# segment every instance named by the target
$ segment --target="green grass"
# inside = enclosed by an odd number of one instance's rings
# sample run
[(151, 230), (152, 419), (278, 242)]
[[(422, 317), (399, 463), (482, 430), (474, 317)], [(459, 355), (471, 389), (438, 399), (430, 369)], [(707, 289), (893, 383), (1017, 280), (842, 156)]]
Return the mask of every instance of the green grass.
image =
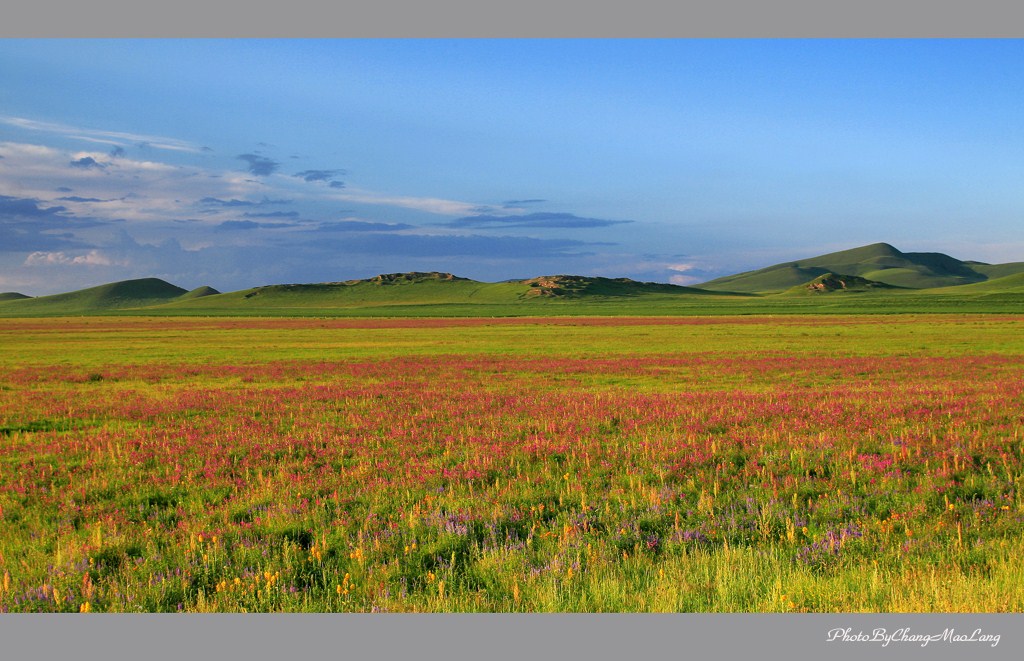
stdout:
[(424, 318), (422, 328), (416, 320), (349, 319), (101, 317), (5, 320), (0, 327), (0, 368), (10, 370), (23, 366), (54, 365), (54, 369), (79, 370), (83, 382), (107, 365), (168, 362), (198, 365), (242, 362), (369, 360), (410, 356), (483, 355), (606, 357), (668, 353), (697, 353), (751, 355), (773, 350), (801, 356), (835, 349), (845, 355), (911, 356), (921, 352), (955, 355), (967, 352), (1006, 355), (1024, 353), (1024, 336), (1015, 335), (1019, 316), (1004, 318), (987, 315), (965, 318), (960, 315), (820, 316), (697, 317), (690, 324), (655, 318), (640, 322), (627, 318), (589, 319), (562, 318), (469, 319), (465, 321)]

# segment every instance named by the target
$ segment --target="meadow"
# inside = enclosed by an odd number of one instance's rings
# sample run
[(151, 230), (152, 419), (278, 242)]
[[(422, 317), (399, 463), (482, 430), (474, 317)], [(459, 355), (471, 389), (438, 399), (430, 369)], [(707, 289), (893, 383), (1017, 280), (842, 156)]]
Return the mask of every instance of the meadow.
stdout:
[(451, 319), (318, 319), (90, 317), (0, 320), (0, 612), (546, 611), (843, 612), (1024, 611), (1024, 317), (1016, 315), (790, 315), (781, 316)]

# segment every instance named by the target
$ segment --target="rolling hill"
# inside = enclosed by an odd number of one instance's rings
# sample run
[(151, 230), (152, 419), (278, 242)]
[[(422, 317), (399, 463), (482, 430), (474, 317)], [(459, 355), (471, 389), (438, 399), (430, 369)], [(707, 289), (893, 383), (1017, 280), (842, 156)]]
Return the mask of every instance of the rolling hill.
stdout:
[(482, 310), (490, 306), (523, 306), (553, 304), (571, 301), (597, 302), (628, 299), (637, 301), (678, 297), (722, 295), (693, 288), (659, 283), (644, 283), (626, 279), (558, 275), (494, 283), (487, 283), (438, 272), (381, 274), (372, 278), (329, 283), (272, 285), (207, 297), (198, 301), (187, 301), (183, 298), (163, 306), (169, 309), (212, 310), (227, 308), (240, 313), (270, 311), (375, 308), (384, 313), (402, 313), (414, 307), (423, 310), (433, 307), (474, 306)]
[(619, 278), (555, 275), (488, 283), (439, 272), (390, 273), (364, 279), (305, 284), (277, 284), (224, 293), (207, 286), (189, 291), (156, 278), (122, 281), (61, 294), (33, 298), (15, 293), (0, 294), (0, 318), (89, 314), (299, 316), (464, 316), (754, 314), (831, 312), (895, 312), (1024, 311), (1024, 262), (991, 265), (975, 261), (962, 261), (940, 253), (903, 253), (887, 243), (880, 243), (771, 266), (714, 280), (696, 288)]
[(33, 298), (29, 297), (4, 301), (0, 305), (0, 312), (13, 312), (17, 314), (42, 315), (53, 314), (79, 314), (137, 308), (164, 304), (191, 295), (188, 291), (157, 278), (145, 278), (117, 282), (71, 292)]
[(701, 284), (701, 288), (717, 291), (725, 290), (765, 294), (785, 291), (805, 284), (828, 273), (856, 276), (883, 284), (912, 289), (926, 289), (964, 285), (986, 281), (992, 278), (1024, 272), (1024, 263), (993, 265), (976, 262), (965, 262), (941, 253), (904, 253), (885, 242), (775, 265), (717, 279)]
[(982, 295), (1024, 293), (1024, 271), (971, 284), (951, 287), (937, 288), (929, 292), (935, 294)]
[(174, 300), (191, 300), (208, 296), (217, 295), (221, 293), (220, 291), (208, 286), (202, 286), (185, 293)]
[(227, 314), (328, 314), (346, 310), (371, 310), (383, 315), (425, 314), (435, 309), (442, 315), (456, 307), (463, 311), (477, 310), (482, 314), (498, 314), (516, 308), (543, 310), (552, 306), (577, 306), (582, 303), (599, 305), (610, 302), (629, 305), (664, 305), (674, 300), (701, 297), (723, 297), (722, 293), (662, 283), (639, 282), (628, 279), (558, 275), (495, 283), (486, 283), (439, 272), (385, 273), (368, 279), (324, 283), (267, 285), (223, 294), (208, 286), (188, 291), (157, 279), (124, 281), (69, 293), (0, 303), (0, 316), (78, 314), (90, 313)]
[(611, 297), (635, 296), (649, 294), (695, 295), (713, 295), (714, 293), (702, 289), (662, 283), (640, 282), (627, 278), (618, 278), (590, 277), (567, 275), (555, 275), (527, 279), (519, 282), (530, 287), (525, 293), (526, 297), (562, 298)]
[(899, 287), (857, 276), (842, 275), (828, 272), (808, 282), (789, 289), (784, 293), (792, 295), (817, 295), (837, 293), (860, 293), (887, 290), (899, 290)]

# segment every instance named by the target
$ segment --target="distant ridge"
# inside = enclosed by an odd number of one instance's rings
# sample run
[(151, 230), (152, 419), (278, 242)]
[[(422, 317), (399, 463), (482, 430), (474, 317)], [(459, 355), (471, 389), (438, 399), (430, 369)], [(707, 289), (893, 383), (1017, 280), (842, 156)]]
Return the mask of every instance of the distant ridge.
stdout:
[(865, 246), (794, 261), (721, 278), (696, 287), (595, 276), (551, 275), (489, 283), (438, 271), (389, 273), (361, 279), (305, 284), (273, 284), (224, 293), (206, 285), (189, 291), (157, 278), (127, 280), (67, 293), (33, 298), (14, 292), (0, 294), (0, 318), (92, 314), (271, 316), (414, 316), (653, 315), (838, 311), (882, 312), (912, 309), (926, 312), (966, 310), (1024, 312), (1024, 262), (997, 264), (959, 260), (941, 253), (905, 253), (884, 242)]
[(575, 298), (587, 296), (632, 296), (643, 293), (670, 293), (707, 294), (712, 293), (694, 288), (664, 283), (640, 282), (627, 278), (612, 278), (565, 275), (537, 277), (519, 281), (531, 287), (526, 293), (526, 297), (569, 298)]
[[(246, 315), (335, 314), (361, 310), (387, 315), (426, 314), (435, 309), (440, 315), (456, 307), (463, 314), (474, 309), (486, 314), (520, 314), (535, 307), (538, 313), (547, 313), (548, 307), (554, 305), (559, 314), (572, 314), (582, 308), (565, 306), (607, 305), (615, 301), (634, 306), (657, 306), (699, 297), (720, 298), (728, 294), (663, 283), (639, 282), (630, 279), (559, 275), (491, 283), (482, 282), (444, 272), (431, 271), (382, 274), (368, 278), (319, 283), (266, 285), (227, 293), (216, 293), (211, 289), (176, 294), (165, 302), (133, 308), (138, 314), (158, 310), (164, 314), (241, 314)], [(0, 305), (0, 315), (9, 316), (16, 313), (10, 304)]]
[(346, 281), (346, 284), (357, 284), (361, 282), (367, 282), (380, 285), (397, 284), (407, 284), (431, 281), (471, 281), (467, 278), (459, 277), (450, 273), (442, 272), (405, 272), (399, 273), (381, 274), (367, 279)]
[(168, 303), (190, 293), (184, 289), (157, 278), (144, 278), (116, 282), (71, 292), (39, 297), (5, 301), (3, 309), (34, 314), (72, 314), (137, 308)]
[(902, 288), (856, 276), (836, 274), (829, 272), (818, 277), (805, 284), (786, 290), (791, 294), (817, 294), (866, 292), (876, 290), (893, 290)]
[(1024, 263), (990, 265), (979, 262), (965, 262), (941, 253), (903, 253), (888, 243), (874, 243), (866, 246), (779, 264), (717, 279), (701, 284), (701, 288), (719, 291), (725, 290), (754, 293), (768, 293), (785, 291), (797, 287), (830, 273), (861, 277), (876, 282), (903, 288), (924, 289), (962, 285), (986, 281), (991, 277), (1024, 272)]
[(221, 292), (209, 286), (202, 286), (187, 292), (179, 297), (179, 300), (188, 300), (221, 294)]
[(1024, 270), (1018, 273), (990, 279), (986, 281), (955, 287), (950, 287), (933, 290), (936, 293), (989, 294), (987, 295), (1024, 293)]

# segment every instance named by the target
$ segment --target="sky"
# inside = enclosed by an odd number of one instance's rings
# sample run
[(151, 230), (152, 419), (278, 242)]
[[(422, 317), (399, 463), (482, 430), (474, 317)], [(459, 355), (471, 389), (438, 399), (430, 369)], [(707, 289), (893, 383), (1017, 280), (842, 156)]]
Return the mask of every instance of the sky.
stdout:
[(403, 271), (444, 271), (486, 282), (564, 273), (692, 285), (735, 272), (881, 241), (907, 251), (936, 251), (986, 262), (1024, 261), (1024, 40), (448, 40), (408, 39), (192, 40), (0, 39), (0, 290), (43, 295), (137, 277), (159, 277), (186, 288), (209, 285), (226, 292), (265, 284), (337, 281)]

